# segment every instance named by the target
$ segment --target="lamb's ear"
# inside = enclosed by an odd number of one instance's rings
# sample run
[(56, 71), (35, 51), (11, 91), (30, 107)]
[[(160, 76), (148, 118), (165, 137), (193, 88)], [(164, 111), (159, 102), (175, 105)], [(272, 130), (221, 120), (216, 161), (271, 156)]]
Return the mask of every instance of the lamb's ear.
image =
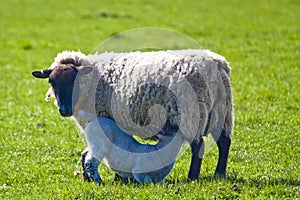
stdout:
[(92, 67), (82, 66), (80, 66), (76, 68), (81, 75), (85, 75), (91, 73), (93, 69)]
[(36, 71), (32, 72), (32, 75), (37, 78), (49, 78), (50, 73), (51, 75), (52, 69), (45, 69), (47, 70)]

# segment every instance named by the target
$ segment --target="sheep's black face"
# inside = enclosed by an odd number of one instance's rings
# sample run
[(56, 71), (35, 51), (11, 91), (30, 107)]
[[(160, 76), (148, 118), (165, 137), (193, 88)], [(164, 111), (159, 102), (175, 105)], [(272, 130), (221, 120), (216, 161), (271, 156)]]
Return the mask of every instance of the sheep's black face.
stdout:
[(78, 71), (74, 68), (70, 66), (66, 65), (67, 66), (62, 66), (55, 68), (52, 72), (49, 77), (49, 82), (53, 88), (54, 90), (55, 95), (60, 114), (64, 117), (68, 117), (73, 115), (73, 104), (75, 104), (76, 103), (78, 99), (78, 95), (73, 95), (73, 89), (75, 94), (79, 94), (78, 93), (78, 88), (73, 88), (77, 86), (74, 84)]
[(73, 115), (73, 110), (74, 106), (77, 102), (79, 97), (79, 88), (77, 83), (76, 85), (76, 78), (79, 71), (84, 71), (84, 73), (89, 73), (91, 70), (91, 68), (75, 67), (71, 64), (62, 64), (62, 65), (55, 67), (53, 70), (51, 69), (40, 71), (36, 71), (31, 74), (37, 78), (49, 78), (49, 82), (53, 88), (57, 103), (58, 108), (60, 113), (62, 117), (68, 117)]

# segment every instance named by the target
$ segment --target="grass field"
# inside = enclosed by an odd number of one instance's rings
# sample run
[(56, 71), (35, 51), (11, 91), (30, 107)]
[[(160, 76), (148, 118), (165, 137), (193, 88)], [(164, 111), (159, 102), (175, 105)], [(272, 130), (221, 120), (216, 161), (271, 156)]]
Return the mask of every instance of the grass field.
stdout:
[[(13, 0), (0, 2), (0, 67), (1, 71), (0, 86), (0, 199), (300, 199), (300, 66), (300, 2), (296, 0), (257, 0), (249, 1), (229, 0), (173, 1), (169, 0), (135, 1), (80, 1)], [(217, 150), (216, 146), (204, 157), (200, 182), (187, 182), (190, 154), (188, 147), (179, 157), (172, 172), (167, 176), (165, 183), (140, 185), (113, 182), (113, 173), (103, 165), (99, 169), (105, 184), (100, 186), (82, 181), (81, 176), (74, 176), (73, 172), (80, 169), (79, 157), (85, 146), (72, 120), (61, 117), (53, 104), (44, 102), (44, 96), (48, 86), (47, 81), (37, 80), (31, 77), (31, 71), (46, 68), (51, 64), (57, 52), (67, 49), (80, 50), (87, 54), (102, 41), (117, 33), (134, 28), (150, 27), (148, 26), (173, 29), (191, 37), (204, 47), (223, 55), (231, 63), (235, 114), (235, 127), (228, 167), (228, 178), (223, 180), (214, 180), (213, 175), (217, 159)]]

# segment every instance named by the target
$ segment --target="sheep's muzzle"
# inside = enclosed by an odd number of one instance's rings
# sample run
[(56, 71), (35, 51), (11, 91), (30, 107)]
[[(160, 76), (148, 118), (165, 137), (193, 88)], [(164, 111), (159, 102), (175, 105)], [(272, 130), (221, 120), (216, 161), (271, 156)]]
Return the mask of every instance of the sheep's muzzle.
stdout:
[(73, 115), (73, 113), (72, 108), (64, 105), (63, 105), (59, 107), (59, 111), (61, 116), (65, 117), (69, 117)]

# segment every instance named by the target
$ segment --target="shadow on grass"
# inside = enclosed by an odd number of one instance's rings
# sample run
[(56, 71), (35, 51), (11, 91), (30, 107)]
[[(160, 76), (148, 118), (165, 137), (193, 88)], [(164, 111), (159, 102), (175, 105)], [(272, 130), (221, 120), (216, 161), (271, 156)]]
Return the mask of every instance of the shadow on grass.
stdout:
[(295, 187), (300, 186), (300, 180), (298, 179), (291, 179), (277, 178), (273, 177), (275, 178), (264, 177), (260, 179), (255, 179), (249, 178), (249, 179), (230, 177), (230, 176), (225, 179), (228, 180), (233, 183), (238, 183), (250, 185), (258, 187), (271, 186), (282, 185), (293, 186)]
[(183, 184), (187, 184), (193, 182), (195, 182), (201, 184), (205, 184), (205, 182), (216, 182), (220, 180), (228, 181), (229, 182), (233, 184), (245, 184), (249, 186), (254, 186), (260, 188), (260, 187), (271, 186), (282, 185), (298, 187), (300, 186), (300, 179), (294, 179), (274, 178), (264, 177), (260, 179), (253, 179), (251, 178), (247, 179), (243, 178), (239, 178), (238, 179), (236, 175), (227, 176), (226, 178), (217, 178), (213, 176), (209, 175), (210, 176), (201, 176), (199, 181), (192, 181), (187, 179), (183, 180), (169, 180), (167, 179), (164, 181), (168, 184), (176, 184), (180, 183)]

